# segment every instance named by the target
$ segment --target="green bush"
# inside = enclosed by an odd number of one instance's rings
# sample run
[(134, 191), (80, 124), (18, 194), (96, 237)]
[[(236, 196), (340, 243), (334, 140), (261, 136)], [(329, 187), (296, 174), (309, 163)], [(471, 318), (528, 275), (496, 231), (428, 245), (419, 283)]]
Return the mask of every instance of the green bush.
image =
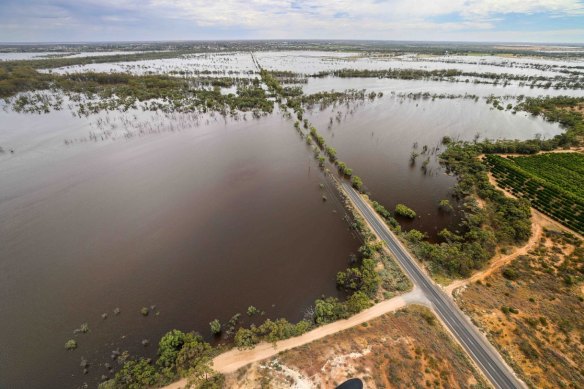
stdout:
[(371, 297), (374, 296), (379, 287), (380, 279), (379, 275), (375, 269), (376, 261), (369, 258), (364, 258), (361, 262), (360, 266), (349, 268), (346, 270), (337, 274), (337, 282), (338, 286), (345, 290), (355, 292), (360, 291)]
[(359, 176), (353, 175), (351, 178), (351, 182), (353, 187), (359, 191), (361, 191), (363, 186), (363, 183)]
[(259, 337), (254, 333), (253, 329), (239, 328), (235, 336), (234, 342), (236, 346), (240, 349), (252, 349), (255, 345), (259, 343)]
[(259, 311), (256, 307), (252, 306), (250, 306), (247, 308), (247, 312), (248, 316), (252, 316), (258, 314), (259, 312)]
[(152, 386), (156, 384), (160, 378), (154, 366), (151, 365), (149, 359), (141, 358), (137, 360), (129, 360), (124, 363), (119, 371), (115, 375), (114, 380), (114, 388), (140, 389)]
[(372, 306), (372, 302), (368, 296), (362, 291), (357, 291), (350, 296), (346, 303), (347, 311), (348, 315), (352, 315), (357, 313)]
[(515, 280), (519, 278), (519, 274), (518, 273), (514, 268), (510, 267), (506, 267), (503, 271), (502, 274), (504, 277), (510, 280)]
[(337, 298), (333, 297), (329, 297), (324, 299), (317, 299), (315, 302), (315, 320), (318, 325), (326, 324), (344, 318), (348, 316), (346, 308)]
[(179, 330), (173, 329), (164, 335), (159, 342), (158, 351), (158, 359), (156, 363), (160, 368), (175, 368), (177, 357), (184, 344), (192, 340), (196, 336), (193, 334), (188, 334)]
[(77, 347), (78, 346), (76, 340), (72, 339), (69, 339), (65, 344), (65, 349), (71, 351), (71, 350), (75, 350)]
[(212, 334), (217, 335), (221, 333), (222, 327), (220, 321), (217, 319), (215, 319), (209, 323)]
[(213, 348), (207, 343), (203, 341), (202, 337), (198, 336), (193, 336), (188, 338), (188, 339), (179, 352), (176, 359), (177, 370), (181, 376), (188, 377), (192, 379), (199, 380), (211, 373), (212, 371), (210, 366), (213, 353)]
[(412, 219), (416, 218), (416, 212), (410, 208), (403, 204), (397, 204), (395, 208), (395, 214)]

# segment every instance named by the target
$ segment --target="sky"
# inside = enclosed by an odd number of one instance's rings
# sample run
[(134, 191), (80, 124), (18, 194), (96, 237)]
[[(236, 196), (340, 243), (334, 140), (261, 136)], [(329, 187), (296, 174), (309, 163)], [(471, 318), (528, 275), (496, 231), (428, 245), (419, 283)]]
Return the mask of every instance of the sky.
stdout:
[(57, 42), (253, 39), (345, 39), (455, 41), (584, 43), (584, 0), (306, 0), (74, 0), (70, 1), (26, 0), (0, 0), (0, 42)]

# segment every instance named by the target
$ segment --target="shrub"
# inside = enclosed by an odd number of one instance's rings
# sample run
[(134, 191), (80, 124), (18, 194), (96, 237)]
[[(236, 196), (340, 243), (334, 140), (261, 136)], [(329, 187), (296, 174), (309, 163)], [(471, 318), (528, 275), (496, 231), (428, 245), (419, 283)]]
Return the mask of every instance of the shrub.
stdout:
[(84, 333), (84, 334), (89, 332), (90, 330), (88, 324), (89, 323), (82, 323), (79, 328), (78, 328), (73, 331), (75, 334), (80, 333)]
[(329, 297), (324, 299), (317, 299), (315, 302), (315, 317), (316, 323), (320, 325), (329, 323), (347, 317), (346, 309), (343, 305), (337, 298), (333, 297)]
[(125, 362), (120, 370), (115, 374), (114, 381), (114, 387), (118, 388), (139, 389), (152, 386), (156, 384), (159, 378), (159, 376), (154, 366), (151, 365), (149, 359), (140, 358), (139, 360), (129, 360)]
[(236, 346), (240, 349), (250, 349), (254, 347), (260, 341), (252, 329), (240, 328), (236, 333), (234, 341)]
[(397, 215), (413, 219), (416, 217), (416, 212), (410, 208), (403, 204), (397, 204), (395, 208), (395, 212)]
[(258, 314), (259, 312), (259, 311), (256, 307), (252, 306), (250, 306), (247, 308), (247, 312), (248, 316), (252, 316)]
[(217, 319), (215, 319), (209, 323), (212, 334), (217, 335), (221, 333), (221, 326), (222, 328), (220, 321)]
[(191, 336), (180, 350), (177, 356), (176, 361), (177, 369), (181, 376), (185, 377), (187, 376), (192, 379), (199, 380), (213, 371), (210, 366), (213, 348), (207, 343), (203, 341), (202, 337), (198, 336)]
[(200, 389), (220, 389), (224, 388), (224, 386), (225, 376), (221, 374), (216, 374), (199, 382), (197, 388)]
[(519, 278), (519, 274), (518, 273), (515, 269), (511, 267), (508, 267), (503, 270), (502, 275), (507, 279), (511, 280), (515, 280)]
[(174, 368), (176, 363), (177, 356), (184, 344), (192, 338), (193, 334), (187, 334), (179, 330), (173, 329), (164, 335), (159, 342), (158, 353), (159, 356), (156, 364), (163, 368)]
[(76, 349), (77, 348), (77, 344), (76, 340), (73, 339), (69, 339), (65, 344), (65, 349), (71, 351)]
[(373, 304), (369, 298), (365, 293), (361, 291), (357, 291), (350, 296), (346, 303), (347, 311), (348, 314), (351, 315), (355, 314), (365, 309), (369, 308)]
[(453, 208), (448, 199), (443, 199), (439, 201), (439, 209), (445, 212), (452, 212), (453, 210)]
[(361, 191), (363, 184), (363, 183), (359, 176), (353, 175), (351, 179), (352, 186), (359, 191)]

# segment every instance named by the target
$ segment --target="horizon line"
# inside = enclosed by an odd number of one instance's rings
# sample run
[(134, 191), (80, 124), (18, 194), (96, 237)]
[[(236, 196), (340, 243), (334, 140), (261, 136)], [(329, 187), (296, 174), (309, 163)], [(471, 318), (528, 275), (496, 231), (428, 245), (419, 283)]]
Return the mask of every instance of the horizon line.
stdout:
[(60, 44), (69, 45), (96, 44), (112, 44), (145, 43), (199, 43), (210, 42), (214, 43), (221, 42), (326, 42), (366, 42), (389, 43), (410, 43), (442, 44), (446, 43), (451, 44), (480, 44), (484, 45), (495, 44), (500, 44), (520, 46), (529, 46), (542, 45), (546, 46), (555, 45), (565, 46), (569, 45), (573, 45), (584, 48), (584, 42), (548, 42), (526, 41), (483, 41), (479, 40), (475, 41), (449, 40), (418, 40), (364, 39), (332, 39), (286, 38), (274, 38), (270, 39), (258, 38), (240, 38), (236, 39), (222, 38), (216, 38), (214, 39), (178, 39), (156, 40), (124, 40), (114, 41), (110, 40), (68, 41), (0, 41), (0, 46), (11, 45), (56, 45)]

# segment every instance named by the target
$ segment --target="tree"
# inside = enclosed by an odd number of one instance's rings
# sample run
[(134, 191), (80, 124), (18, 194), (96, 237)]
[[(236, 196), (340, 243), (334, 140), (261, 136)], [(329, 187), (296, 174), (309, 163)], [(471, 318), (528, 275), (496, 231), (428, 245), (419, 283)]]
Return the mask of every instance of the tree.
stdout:
[(395, 208), (395, 213), (398, 215), (410, 218), (410, 219), (414, 219), (416, 216), (416, 212), (410, 208), (403, 204), (397, 204)]
[(412, 151), (410, 155), (410, 163), (413, 164), (415, 163), (416, 159), (419, 155), (420, 154), (414, 151)]
[(320, 325), (332, 322), (347, 316), (346, 310), (342, 303), (340, 303), (338, 299), (334, 297), (329, 297), (325, 299), (317, 299), (315, 302), (315, 317), (316, 323)]
[(259, 312), (259, 310), (254, 306), (250, 306), (247, 308), (247, 312), (248, 316), (252, 316), (258, 314)]
[(77, 344), (76, 340), (73, 339), (69, 339), (65, 344), (65, 349), (70, 350), (74, 350), (77, 348)]
[(151, 365), (149, 359), (141, 358), (137, 360), (130, 360), (126, 361), (120, 370), (116, 374), (114, 378), (114, 387), (117, 388), (140, 389), (152, 386), (156, 384), (159, 378), (159, 376), (156, 371), (155, 367)]
[(352, 186), (359, 191), (361, 191), (363, 184), (363, 183), (359, 176), (353, 175), (351, 179)]
[(209, 323), (212, 334), (217, 335), (221, 333), (222, 327), (220, 321), (217, 319), (215, 319)]
[(180, 351), (186, 342), (192, 339), (193, 334), (186, 334), (179, 330), (173, 329), (165, 334), (161, 339), (159, 343), (157, 365), (163, 368), (174, 368), (176, 363), (176, 359)]
[(453, 208), (448, 199), (443, 199), (439, 201), (439, 209), (445, 212), (452, 212), (453, 210)]
[(362, 291), (357, 291), (351, 295), (347, 301), (347, 310), (350, 315), (355, 314), (365, 309), (371, 307), (372, 303), (368, 296)]
[(202, 337), (198, 336), (194, 336), (186, 343), (182, 347), (177, 356), (176, 363), (179, 374), (184, 377), (188, 377), (197, 380), (206, 379), (212, 371), (210, 364), (212, 359), (213, 349), (209, 344), (203, 341)]
[(328, 155), (331, 161), (335, 162), (337, 158), (336, 155), (337, 154), (336, 149), (330, 146), (327, 146), (326, 148), (326, 152)]
[(250, 349), (254, 347), (260, 341), (252, 329), (239, 328), (235, 336), (234, 342), (237, 347), (242, 350), (245, 349)]

